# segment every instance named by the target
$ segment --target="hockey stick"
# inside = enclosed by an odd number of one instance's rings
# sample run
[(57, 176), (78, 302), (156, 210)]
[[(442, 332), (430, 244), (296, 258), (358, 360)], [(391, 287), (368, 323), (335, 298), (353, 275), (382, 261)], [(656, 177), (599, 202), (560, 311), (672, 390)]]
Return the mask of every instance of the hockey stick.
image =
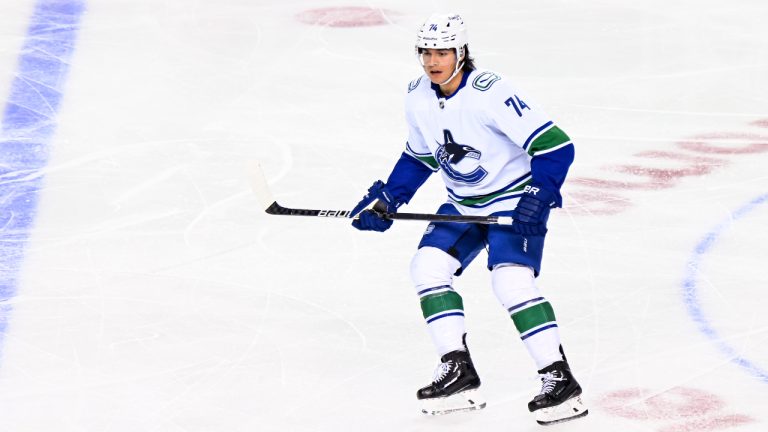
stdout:
[[(272, 195), (259, 163), (252, 163), (251, 170), (252, 188), (259, 199), (266, 213), (273, 215), (288, 216), (301, 216), (335, 218), (350, 218), (351, 210), (331, 210), (290, 208), (279, 205)], [(484, 216), (450, 215), (414, 213), (389, 213), (375, 210), (381, 217), (392, 220), (404, 220), (421, 221), (490, 224), (511, 225), (514, 220), (508, 216)]]
[[(420, 213), (391, 213), (372, 210), (385, 219), (396, 220), (428, 221), (437, 222), (472, 223), (510, 225), (512, 224), (512, 218), (503, 216), (479, 216), (457, 215), (426, 214)], [(335, 210), (301, 209), (284, 207), (274, 201), (266, 208), (265, 212), (272, 215), (291, 216), (306, 216), (336, 218), (349, 218), (351, 211), (347, 210)]]

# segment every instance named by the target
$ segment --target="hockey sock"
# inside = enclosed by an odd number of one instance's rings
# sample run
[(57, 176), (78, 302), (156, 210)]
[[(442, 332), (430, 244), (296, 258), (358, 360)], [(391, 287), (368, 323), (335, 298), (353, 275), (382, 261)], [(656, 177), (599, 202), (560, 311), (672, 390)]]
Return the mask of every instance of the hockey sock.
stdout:
[(493, 288), (497, 298), (509, 313), (519, 333), (520, 337), (539, 370), (557, 361), (563, 360), (560, 350), (560, 336), (554, 312), (552, 306), (541, 294), (535, 283), (533, 272), (529, 267), (512, 265), (504, 265), (493, 268), (492, 277)]
[(438, 354), (440, 356), (452, 351), (463, 349), (462, 338), (465, 332), (463, 302), (461, 296), (450, 287), (446, 286), (432, 289), (425, 293), (420, 293), (420, 301), (422, 312), (428, 326), (428, 330)]
[(463, 303), (461, 296), (452, 288), (453, 275), (461, 265), (457, 260), (440, 249), (429, 247), (423, 247), (418, 250), (411, 263), (411, 275), (417, 292), (420, 299), (421, 309), (438, 356), (442, 356), (449, 352), (463, 349), (462, 339), (465, 331)]

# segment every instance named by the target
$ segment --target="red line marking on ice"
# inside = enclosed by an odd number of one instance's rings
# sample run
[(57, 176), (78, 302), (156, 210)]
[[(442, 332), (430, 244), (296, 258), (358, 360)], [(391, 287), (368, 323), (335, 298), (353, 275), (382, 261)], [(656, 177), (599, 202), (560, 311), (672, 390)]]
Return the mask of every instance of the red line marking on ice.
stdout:
[(677, 387), (659, 394), (648, 396), (654, 393), (647, 389), (633, 388), (621, 390), (610, 393), (603, 398), (601, 404), (608, 412), (616, 416), (636, 420), (670, 420), (700, 416), (722, 408), (726, 405), (720, 398), (713, 394), (696, 389)]
[[(568, 181), (564, 192), (570, 200), (569, 211), (575, 214), (610, 215), (620, 213), (632, 206), (632, 199), (623, 195), (620, 191), (652, 191), (675, 187), (680, 180), (686, 177), (704, 176), (731, 163), (727, 158), (768, 152), (768, 136), (749, 132), (712, 132), (693, 136), (673, 143), (677, 149), (649, 150), (636, 153), (632, 157), (640, 160), (636, 163), (610, 165), (603, 167), (603, 171), (623, 174), (618, 181), (607, 175), (599, 177), (576, 177)], [(659, 166), (650, 166), (648, 159), (662, 161), (668, 166), (670, 162), (680, 163), (677, 167)], [(768, 119), (761, 119), (749, 124), (753, 126), (768, 128)]]
[(659, 432), (689, 432), (693, 431), (702, 432), (721, 430), (745, 424), (754, 422), (753, 418), (743, 415), (725, 415), (720, 417), (700, 419), (681, 424), (677, 424), (659, 429)]
[[(694, 136), (691, 140), (678, 141), (677, 145), (688, 150), (705, 153), (725, 155), (751, 154), (768, 152), (768, 136), (749, 133), (712, 133)], [(733, 140), (754, 141), (742, 147), (725, 147), (708, 144), (707, 142), (713, 140)]]
[(745, 415), (719, 413), (726, 405), (723, 399), (714, 394), (698, 389), (683, 387), (676, 387), (655, 395), (650, 389), (630, 388), (614, 391), (603, 396), (597, 404), (611, 415), (635, 421), (651, 422), (658, 432), (714, 431), (754, 422), (753, 418)]
[(393, 20), (399, 14), (389, 10), (379, 8), (363, 7), (325, 7), (315, 9), (305, 10), (295, 15), (295, 18), (299, 21), (306, 24), (333, 27), (359, 27), (376, 26), (390, 24)]

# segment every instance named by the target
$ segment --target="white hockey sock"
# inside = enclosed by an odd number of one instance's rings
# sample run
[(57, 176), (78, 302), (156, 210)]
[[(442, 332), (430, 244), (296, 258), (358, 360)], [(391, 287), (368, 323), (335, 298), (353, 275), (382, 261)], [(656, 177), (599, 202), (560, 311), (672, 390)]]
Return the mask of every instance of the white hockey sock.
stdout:
[(465, 332), (464, 317), (463, 313), (460, 315), (448, 316), (428, 323), (428, 330), (431, 337), (437, 353), (441, 357), (449, 352), (457, 350), (464, 349), (462, 338)]
[(423, 247), (418, 250), (411, 263), (411, 275), (418, 295), (420, 299), (421, 307), (432, 340), (439, 357), (453, 350), (463, 349), (463, 343), (462, 339), (465, 332), (463, 302), (461, 296), (452, 288), (453, 274), (461, 265), (456, 259), (439, 249), (431, 247)]
[(531, 356), (535, 362), (539, 371), (557, 361), (564, 360), (559, 350), (561, 342), (559, 332), (557, 327), (553, 327), (535, 334), (535, 335), (524, 339), (523, 341)]
[(492, 272), (492, 282), (495, 295), (511, 316), (529, 353), (540, 370), (556, 361), (562, 360), (562, 356), (559, 350), (560, 344), (560, 337), (554, 313), (550, 304), (541, 294), (535, 283), (533, 271), (529, 267), (513, 265), (501, 265), (495, 267)]

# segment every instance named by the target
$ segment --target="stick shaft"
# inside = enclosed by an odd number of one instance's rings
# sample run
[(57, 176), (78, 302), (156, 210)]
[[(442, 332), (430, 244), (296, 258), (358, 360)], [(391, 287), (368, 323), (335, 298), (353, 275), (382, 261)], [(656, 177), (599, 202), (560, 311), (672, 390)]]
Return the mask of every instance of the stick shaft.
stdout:
[[(508, 225), (512, 223), (511, 217), (486, 216), (449, 215), (414, 213), (378, 213), (386, 219), (395, 220), (430, 221), (435, 222), (471, 223), (488, 224), (499, 224)], [(351, 213), (349, 210), (329, 210), (288, 208), (282, 206), (275, 201), (266, 210), (267, 214), (286, 216), (300, 216), (334, 218), (349, 218)]]
[[(267, 213), (272, 215), (285, 216), (299, 216), (333, 218), (350, 218), (351, 210), (304, 209), (283, 207), (273, 198), (262, 169), (258, 163), (254, 162), (250, 166), (252, 188)], [(392, 220), (430, 221), (437, 222), (470, 223), (512, 225), (512, 218), (504, 216), (477, 216), (410, 213), (386, 213), (377, 211), (381, 217)]]

